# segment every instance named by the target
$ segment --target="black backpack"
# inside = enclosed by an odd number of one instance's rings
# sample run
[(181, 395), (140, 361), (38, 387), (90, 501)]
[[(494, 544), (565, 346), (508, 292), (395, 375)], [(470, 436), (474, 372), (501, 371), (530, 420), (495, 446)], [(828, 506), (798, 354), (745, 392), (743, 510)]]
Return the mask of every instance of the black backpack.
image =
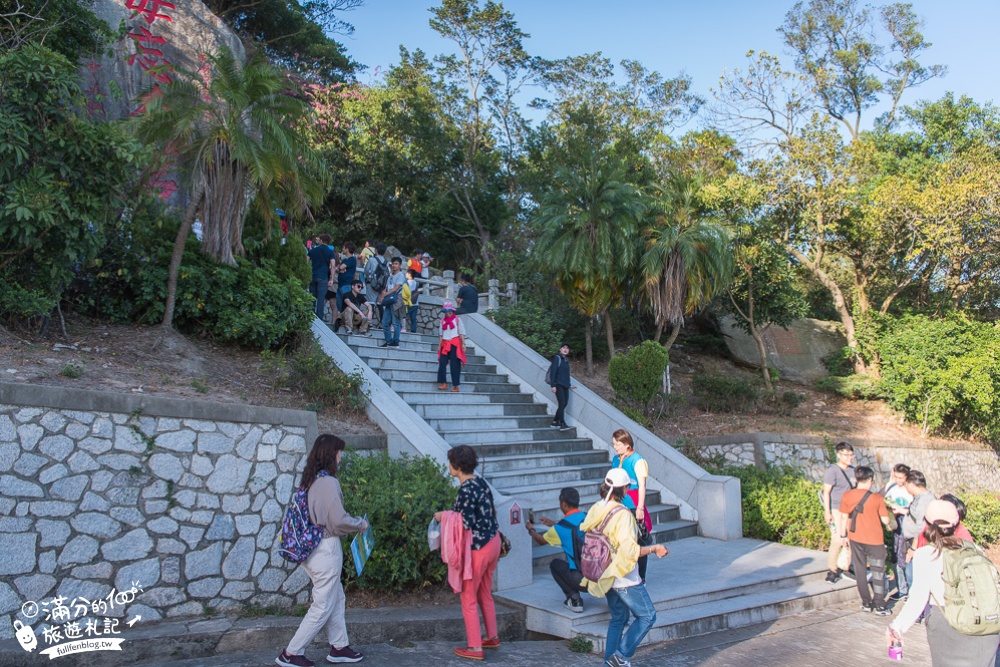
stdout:
[(573, 524), (564, 518), (556, 524), (570, 530), (573, 550), (573, 559), (577, 569), (580, 570), (581, 556), (585, 537), (585, 533), (581, 532), (578, 525)]
[(385, 289), (390, 275), (390, 270), (386, 261), (379, 257), (374, 258), (376, 266), (372, 274), (370, 282), (372, 288), (375, 292), (380, 293)]

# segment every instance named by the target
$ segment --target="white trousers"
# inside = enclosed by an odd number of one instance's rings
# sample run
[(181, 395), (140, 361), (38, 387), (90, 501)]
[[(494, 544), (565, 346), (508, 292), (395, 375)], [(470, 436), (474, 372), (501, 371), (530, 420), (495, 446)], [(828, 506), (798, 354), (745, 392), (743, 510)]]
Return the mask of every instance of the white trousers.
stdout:
[(301, 565), (311, 579), (313, 585), (311, 605), (286, 650), (289, 655), (303, 655), (306, 648), (315, 636), (325, 627), (328, 643), (340, 649), (349, 644), (345, 618), (346, 601), (341, 581), (343, 554), (340, 537), (328, 537), (321, 540), (320, 544), (315, 550)]

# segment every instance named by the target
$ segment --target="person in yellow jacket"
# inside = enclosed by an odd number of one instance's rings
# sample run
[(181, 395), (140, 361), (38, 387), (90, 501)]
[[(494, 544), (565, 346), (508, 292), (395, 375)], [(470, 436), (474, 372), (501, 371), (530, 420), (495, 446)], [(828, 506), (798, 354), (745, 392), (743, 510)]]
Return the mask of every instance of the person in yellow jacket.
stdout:
[[(661, 558), (670, 553), (664, 545), (640, 546), (637, 541), (637, 524), (630, 511), (625, 510), (612, 516), (604, 530), (612, 548), (612, 560), (598, 581), (582, 580), (589, 593), (595, 597), (606, 597), (611, 616), (608, 628), (604, 659), (606, 667), (631, 667), (630, 659), (655, 622), (656, 618), (655, 608), (638, 573), (637, 564), (639, 557), (654, 553)], [(608, 471), (600, 490), (603, 499), (591, 507), (580, 527), (583, 532), (597, 531), (605, 517), (617, 507), (623, 507), (622, 502), (630, 483), (628, 473), (620, 467)], [(630, 616), (635, 618), (628, 624)]]

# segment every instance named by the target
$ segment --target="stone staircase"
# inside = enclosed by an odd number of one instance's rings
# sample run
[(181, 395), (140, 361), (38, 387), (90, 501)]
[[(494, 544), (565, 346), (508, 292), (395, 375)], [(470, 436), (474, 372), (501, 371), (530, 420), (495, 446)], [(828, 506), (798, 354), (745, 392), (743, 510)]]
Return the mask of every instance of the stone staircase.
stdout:
[[(533, 510), (536, 520), (546, 517), (556, 521), (562, 516), (557, 503), (559, 491), (568, 485), (577, 488), (581, 498), (581, 507), (586, 508), (598, 500), (598, 486), (611, 463), (607, 449), (596, 447), (589, 438), (578, 437), (575, 427), (565, 431), (549, 427), (552, 418), (547, 404), (539, 402), (491, 365), (467, 341), (467, 364), (463, 367), (461, 392), (437, 391), (437, 336), (408, 333), (402, 334), (399, 347), (379, 347), (383, 340), (380, 330), (369, 336), (340, 334), (348, 346), (436, 431), (451, 445), (467, 444), (475, 448), (480, 457), (480, 473), (502, 493), (513, 496)], [(662, 503), (658, 492), (652, 490), (647, 496), (647, 505), (652, 516), (654, 540), (664, 542), (697, 535), (697, 523), (680, 519), (678, 506)], [(537, 544), (532, 552), (535, 568), (542, 568), (562, 550)]]

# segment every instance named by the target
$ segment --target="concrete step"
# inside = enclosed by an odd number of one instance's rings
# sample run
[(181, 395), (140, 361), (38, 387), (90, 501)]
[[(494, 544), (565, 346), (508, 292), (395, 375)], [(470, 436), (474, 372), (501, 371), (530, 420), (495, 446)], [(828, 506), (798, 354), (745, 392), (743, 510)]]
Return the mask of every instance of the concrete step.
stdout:
[[(521, 484), (500, 489), (505, 493), (524, 499), (524, 505), (538, 512), (558, 507), (558, 495), (561, 489), (566, 486), (574, 486), (580, 492), (580, 508), (588, 508), (601, 499), (598, 494), (602, 479), (598, 478), (589, 483), (570, 485), (557, 482), (551, 482), (528, 485)], [(654, 506), (662, 503), (659, 492), (650, 490), (647, 494), (647, 505)], [(554, 519), (559, 515), (547, 515)]]
[[(430, 352), (436, 355), (441, 341), (436, 338), (432, 340), (416, 339), (401, 336), (397, 350), (407, 352), (416, 352), (423, 353)], [(379, 349), (386, 339), (381, 331), (377, 331), (368, 336), (356, 335), (344, 336), (348, 345), (354, 347)], [(475, 347), (467, 341), (466, 350), (467, 355), (475, 353)]]
[[(655, 498), (657, 502), (647, 505), (647, 509), (651, 514), (654, 532), (658, 526), (681, 520), (678, 505), (660, 503), (659, 498)], [(537, 519), (542, 517), (557, 521), (563, 516), (559, 507), (556, 494), (554, 501), (543, 505), (534, 505), (530, 508)], [(581, 503), (581, 508), (585, 511), (594, 503)]]
[[(385, 348), (378, 346), (384, 341), (380, 339), (372, 345), (364, 346), (353, 344), (348, 345), (359, 357), (367, 363), (371, 359), (398, 360), (413, 360), (437, 363), (437, 353), (436, 348), (429, 348), (425, 350), (407, 349), (392, 347)], [(486, 364), (485, 356), (467, 352), (467, 364)]]
[(563, 452), (550, 452), (537, 454), (497, 456), (492, 457), (480, 456), (480, 470), (484, 470), (486, 475), (494, 475), (504, 472), (521, 471), (534, 472), (547, 469), (568, 466), (599, 465), (606, 469), (608, 465), (606, 452), (590, 450)]
[[(703, 633), (776, 619), (782, 615), (842, 601), (856, 595), (852, 582), (841, 582), (834, 586), (825, 583), (826, 553), (746, 539), (725, 542), (694, 537), (676, 541), (670, 545), (671, 554), (663, 559), (650, 557), (646, 586), (657, 612), (657, 621), (646, 642), (661, 642), (683, 636)], [(558, 605), (562, 594), (546, 572), (538, 572), (531, 585), (503, 593), (500, 597), (526, 606), (527, 630), (568, 638), (583, 634), (593, 641), (597, 650), (602, 650), (609, 617), (606, 602), (584, 595), (584, 613), (574, 614)]]
[(520, 486), (553, 483), (559, 483), (561, 487), (581, 485), (599, 485), (607, 470), (607, 463), (592, 463), (546, 467), (541, 467), (530, 469), (499, 470), (488, 461), (480, 467), (485, 477), (499, 489), (504, 490), (516, 485)]
[[(470, 391), (458, 392), (442, 391), (433, 386), (429, 387), (426, 383), (418, 383), (420, 387), (401, 389), (397, 390), (398, 395), (411, 406), (426, 405), (452, 405), (456, 404), (470, 407), (470, 415), (475, 415), (475, 406), (489, 404), (533, 404), (533, 396), (529, 394), (504, 392), (500, 393), (474, 393)], [(462, 388), (468, 390), (468, 386)]]
[[(390, 368), (395, 370), (416, 371), (426, 371), (437, 372), (438, 364), (437, 359), (429, 361), (413, 359), (389, 358), (372, 358), (367, 361), (368, 365), (375, 370)], [(467, 373), (497, 374), (497, 368), (493, 365), (467, 363), (462, 367), (463, 375)]]
[[(492, 382), (474, 382), (468, 383), (462, 382), (461, 391), (468, 393), (493, 394), (512, 394), (519, 393), (520, 389), (517, 385)], [(387, 384), (397, 392), (419, 391), (433, 389), (436, 384), (436, 376), (434, 381), (400, 380), (388, 380)]]
[(465, 426), (464, 430), (442, 430), (438, 431), (446, 441), (453, 445), (464, 444), (476, 444), (518, 442), (529, 440), (550, 440), (576, 437), (575, 429), (564, 430), (547, 428), (501, 429), (490, 431), (468, 429), (469, 422), (458, 426)]
[(412, 406), (416, 413), (426, 419), (456, 417), (463, 417), (467, 418), (472, 414), (477, 418), (507, 416), (537, 416), (542, 415), (551, 421), (551, 416), (548, 415), (548, 406), (534, 403), (498, 403), (476, 402), (474, 408), (470, 408), (469, 404), (448, 404), (444, 405), (431, 403)]
[(581, 438), (565, 438), (567, 439), (551, 440), (527, 441), (512, 443), (484, 443), (471, 445), (480, 457), (488, 459), (505, 456), (538, 454), (547, 453), (567, 453), (593, 450), (592, 443), (589, 439)]
[(551, 416), (547, 415), (507, 416), (486, 416), (477, 410), (474, 415), (439, 417), (425, 417), (426, 421), (436, 430), (442, 433), (466, 429), (471, 425), (475, 425), (479, 429), (486, 431), (513, 429), (540, 429), (551, 428)]
[[(438, 377), (437, 368), (433, 370), (407, 370), (391, 368), (381, 368), (376, 371), (383, 380), (409, 380), (423, 382), (437, 382)], [(508, 382), (508, 376), (495, 373), (481, 373), (469, 372), (463, 367), (461, 374), (461, 382), (476, 384), (480, 383), (499, 384)], [(446, 369), (446, 376), (450, 381), (450, 370)]]

